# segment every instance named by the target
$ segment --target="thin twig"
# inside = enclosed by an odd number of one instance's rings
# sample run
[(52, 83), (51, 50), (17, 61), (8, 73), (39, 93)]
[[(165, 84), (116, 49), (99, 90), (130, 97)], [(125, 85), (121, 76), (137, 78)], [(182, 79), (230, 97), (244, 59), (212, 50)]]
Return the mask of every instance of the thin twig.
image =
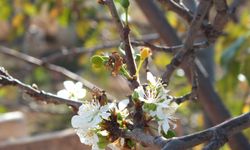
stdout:
[[(6, 47), (1, 46), (0, 49), (0, 53), (13, 57), (28, 63), (32, 65), (37, 66), (43, 67), (55, 73), (57, 73), (73, 80), (82, 82), (84, 87), (88, 89), (90, 91), (92, 91), (97, 88), (102, 90), (102, 89), (95, 85), (78, 75), (64, 68), (53, 64), (47, 63), (39, 59), (17, 51)], [(112, 94), (106, 93), (110, 100), (111, 99), (116, 99), (111, 95)]]
[(160, 2), (165, 6), (166, 6), (166, 8), (176, 13), (183, 18), (190, 24), (193, 19), (193, 16), (192, 12), (187, 9), (183, 8), (183, 7), (173, 0), (157, 0)]
[(43, 91), (26, 84), (23, 83), (17, 79), (14, 78), (6, 72), (4, 68), (0, 67), (0, 86), (15, 86), (23, 90), (27, 94), (35, 100), (39, 101), (43, 101), (47, 103), (61, 104), (65, 104), (69, 106), (72, 106), (76, 111), (78, 108), (82, 103), (80, 102), (69, 100), (70, 99), (61, 98), (53, 94), (49, 93)]
[(222, 34), (222, 30), (228, 21), (229, 21), (230, 17), (229, 13), (228, 12), (228, 8), (226, 0), (213, 0), (213, 2), (215, 6), (217, 13), (212, 24), (213, 29), (214, 28), (213, 32), (208, 32), (208, 39), (209, 41), (214, 43), (218, 36)]
[[(53, 63), (51, 62), (56, 62), (58, 60), (62, 60), (62, 59), (71, 57), (76, 56), (80, 56), (78, 55), (89, 53), (93, 53), (99, 50), (103, 50), (110, 49), (116, 47), (118, 47), (120, 45), (120, 41), (111, 41), (89, 48), (80, 47), (72, 48), (66, 48), (61, 51), (63, 52), (56, 53), (46, 57), (45, 57), (41, 59), (45, 62)], [(157, 34), (153, 33), (151, 34), (143, 35), (141, 39), (135, 39), (141, 41), (145, 41), (149, 42), (157, 39), (160, 37)], [(132, 43), (131, 43), (132, 45), (134, 44)]]
[[(131, 41), (131, 44), (134, 46), (145, 46), (151, 48), (153, 50), (158, 51), (162, 51), (168, 53), (173, 53), (173, 52), (183, 48), (184, 46), (185, 45), (170, 46), (172, 47), (164, 46), (160, 46), (152, 44), (148, 42), (138, 41)], [(196, 43), (193, 45), (194, 49), (196, 49), (207, 48), (209, 45), (209, 43), (205, 41), (203, 42)]]

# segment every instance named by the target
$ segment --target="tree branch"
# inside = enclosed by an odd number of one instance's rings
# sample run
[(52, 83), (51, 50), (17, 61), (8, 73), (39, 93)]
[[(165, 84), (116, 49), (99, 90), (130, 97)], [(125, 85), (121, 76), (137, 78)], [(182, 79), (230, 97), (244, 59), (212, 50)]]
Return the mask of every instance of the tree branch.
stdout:
[[(152, 44), (148, 42), (138, 41), (131, 41), (131, 44), (134, 46), (144, 46), (148, 47), (153, 50), (158, 51), (162, 51), (168, 53), (174, 53), (174, 51), (176, 52), (184, 47), (184, 45), (178, 45), (169, 47), (167, 46), (160, 46)], [(205, 42), (194, 43), (193, 47), (195, 48), (193, 49), (198, 49), (205, 48), (209, 46), (209, 43), (205, 41)]]
[[(209, 77), (212, 77), (207, 75), (202, 73), (204, 72), (198, 68), (197, 73), (198, 71), (198, 78), (199, 86), (198, 90), (199, 102), (203, 108), (203, 110), (207, 113), (213, 124), (217, 124), (222, 122), (227, 119), (231, 117), (229, 112), (223, 104), (221, 99), (217, 93), (216, 92)], [(178, 37), (176, 33), (173, 29), (169, 24), (165, 18), (164, 13), (159, 10), (153, 0), (136, 0), (137, 3), (141, 9), (144, 13), (150, 23), (153, 27), (158, 33), (164, 42), (168, 45), (180, 45), (181, 41)], [(242, 133), (238, 133), (229, 139), (229, 143), (231, 148), (234, 149), (249, 149), (250, 147), (247, 140)], [(190, 81), (191, 77), (188, 68), (190, 67), (187, 65), (183, 64), (181, 67), (184, 69), (185, 73), (189, 79)], [(234, 2), (230, 6), (234, 5), (237, 9), (237, 5), (234, 4), (241, 2), (246, 0), (234, 0)]]
[(139, 129), (134, 129), (134, 130), (130, 132), (125, 132), (124, 137), (130, 138), (148, 145), (153, 146), (157, 145), (156, 146), (163, 149), (164, 150), (181, 150), (190, 148), (215, 138), (218, 140), (216, 141), (212, 140), (212, 142), (217, 142), (221, 141), (223, 144), (226, 136), (226, 139), (239, 132), (240, 132), (245, 129), (250, 127), (250, 112), (231, 119), (213, 127), (207, 129), (203, 131), (184, 136), (180, 137), (176, 137), (171, 139), (165, 139), (161, 137), (154, 137), (147, 134), (146, 134)]
[[(88, 89), (90, 91), (94, 91), (92, 90), (97, 88), (101, 90), (103, 90), (102, 89), (95, 85), (78, 75), (64, 68), (53, 64), (47, 63), (37, 58), (24, 54), (12, 49), (5, 47), (1, 46), (0, 49), (0, 53), (1, 53), (8, 56), (13, 57), (26, 62), (32, 65), (36, 66), (40, 66), (45, 68), (55, 73), (57, 73), (73, 80), (82, 82), (84, 87)], [(116, 99), (111, 94), (107, 93), (106, 93), (110, 100), (111, 99)]]
[[(45, 57), (41, 59), (45, 62), (53, 63), (51, 62), (56, 62), (58, 60), (79, 55), (89, 53), (94, 53), (95, 51), (108, 49), (112, 48), (117, 47), (120, 45), (120, 41), (112, 41), (98, 45), (94, 47), (89, 48), (79, 47), (63, 50), (62, 52), (56, 53), (46, 57)], [(147, 42), (155, 40), (159, 38), (159, 36), (157, 34), (153, 33), (151, 34), (143, 35), (141, 39), (136, 39), (136, 41), (147, 41)], [(134, 45), (132, 41), (131, 43), (133, 45)]]
[(193, 46), (196, 35), (196, 31), (199, 30), (205, 16), (209, 10), (211, 3), (211, 1), (209, 0), (205, 0), (207, 1), (201, 1), (198, 7), (193, 20), (188, 31), (187, 37), (184, 43), (183, 49), (180, 50), (174, 57), (169, 65), (168, 64), (165, 72), (164, 72), (162, 76), (162, 80), (168, 84), (171, 76), (175, 69), (182, 63), (185, 58), (191, 54), (194, 48)]
[(78, 106), (79, 108), (81, 104), (81, 102), (73, 101), (68, 99), (62, 98), (59, 97), (50, 93), (45, 92), (29, 85), (23, 83), (17, 79), (14, 78), (10, 75), (7, 72), (4, 68), (0, 67), (0, 87), (3, 86), (15, 86), (21, 89), (22, 90), (31, 97), (38, 101), (43, 101), (47, 103), (61, 104), (65, 104), (74, 108), (74, 110), (78, 110)]
[(193, 19), (193, 15), (192, 12), (187, 9), (186, 9), (178, 4), (178, 3), (172, 0), (157, 0), (161, 3), (165, 6), (166, 6), (166, 8), (174, 12), (180, 16), (184, 19), (190, 24)]
[[(123, 42), (124, 46), (126, 62), (127, 66), (131, 76), (134, 76), (136, 73), (136, 65), (135, 61), (133, 57), (132, 48), (130, 42), (129, 34), (130, 30), (128, 25), (123, 25), (118, 14), (113, 0), (105, 0), (104, 3), (105, 4), (107, 5), (112, 16), (114, 21), (115, 21), (116, 26), (120, 34), (120, 36)], [(131, 81), (131, 88), (134, 89), (139, 86), (139, 83), (136, 78), (132, 80)]]

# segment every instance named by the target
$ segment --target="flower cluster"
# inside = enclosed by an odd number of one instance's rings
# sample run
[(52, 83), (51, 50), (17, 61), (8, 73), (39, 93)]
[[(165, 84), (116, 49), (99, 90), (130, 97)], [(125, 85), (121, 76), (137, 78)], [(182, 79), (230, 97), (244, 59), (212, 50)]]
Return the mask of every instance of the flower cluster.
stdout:
[[(76, 132), (79, 137), (81, 142), (87, 145), (92, 145), (92, 149), (103, 149), (108, 146), (113, 149), (115, 146), (115, 142), (120, 141), (119, 145), (124, 145), (124, 139), (120, 138), (115, 132), (119, 132), (119, 130), (128, 130), (126, 123), (131, 124), (130, 117), (127, 107), (129, 103), (128, 99), (123, 100), (118, 103), (108, 103), (104, 92), (97, 92), (92, 93), (94, 98), (90, 101), (82, 100), (82, 104), (78, 110), (78, 114), (72, 117), (71, 123), (73, 128), (75, 128)], [(158, 125), (158, 132), (160, 135), (163, 133), (167, 134), (170, 128), (170, 124), (174, 125), (173, 120), (175, 119), (173, 115), (178, 106), (175, 102), (172, 102), (172, 98), (169, 96), (168, 92), (164, 87), (160, 79), (156, 80), (156, 79), (152, 74), (148, 72), (147, 75), (148, 84), (139, 86), (135, 89), (132, 96), (134, 103), (139, 102), (143, 104), (142, 107), (145, 115), (151, 118), (151, 120), (157, 121)], [(84, 98), (86, 94), (86, 90), (82, 88), (82, 84), (80, 82), (74, 83), (71, 81), (65, 81), (64, 83), (65, 89), (59, 91), (58, 94), (61, 97), (70, 99), (75, 100), (79, 100)]]
[(99, 143), (98, 133), (102, 135), (106, 135), (104, 134), (102, 134), (101, 129), (99, 125), (102, 121), (104, 119), (108, 119), (111, 114), (110, 115), (109, 108), (110, 110), (109, 105), (99, 106), (101, 105), (97, 102), (91, 101), (93, 102), (87, 102), (82, 104), (79, 109), (78, 114), (78, 115), (73, 116), (71, 122), (74, 129), (75, 127), (77, 135), (80, 137), (80, 141), (85, 144), (88, 145), (92, 145), (92, 149), (99, 149), (97, 144)]
[[(117, 116), (120, 118), (116, 121), (122, 122), (128, 115), (129, 114), (127, 109), (126, 108), (130, 100), (126, 99), (121, 101), (118, 104), (114, 103), (105, 103), (101, 104), (95, 95), (92, 101), (90, 101), (84, 100), (82, 104), (79, 108), (78, 110), (78, 114), (72, 117), (71, 122), (73, 128), (75, 128), (76, 132), (79, 137), (81, 142), (87, 145), (92, 145), (92, 149), (94, 150), (99, 149), (103, 149), (109, 144), (108, 137), (109, 134), (107, 130), (102, 127), (104, 122), (106, 121), (110, 121), (110, 118), (113, 112)], [(79, 82), (75, 83), (71, 82), (73, 81), (65, 81), (64, 83), (65, 89), (61, 90), (57, 93), (59, 97), (75, 100), (83, 99), (84, 98), (86, 94), (86, 90), (82, 88), (82, 83)], [(114, 145), (115, 144), (109, 146), (115, 147)]]
[(174, 118), (173, 115), (176, 110), (178, 106), (175, 102), (172, 102), (172, 98), (168, 95), (168, 91), (164, 88), (164, 86), (161, 81), (161, 79), (156, 80), (156, 78), (149, 72), (148, 71), (147, 76), (148, 84), (143, 86), (144, 85), (142, 85), (135, 89), (133, 95), (134, 99), (138, 99), (139, 101), (143, 102), (143, 110), (148, 113), (149, 116), (154, 118), (158, 123), (158, 131), (160, 135), (162, 130), (166, 135), (172, 123), (173, 127), (175, 126), (173, 122)]

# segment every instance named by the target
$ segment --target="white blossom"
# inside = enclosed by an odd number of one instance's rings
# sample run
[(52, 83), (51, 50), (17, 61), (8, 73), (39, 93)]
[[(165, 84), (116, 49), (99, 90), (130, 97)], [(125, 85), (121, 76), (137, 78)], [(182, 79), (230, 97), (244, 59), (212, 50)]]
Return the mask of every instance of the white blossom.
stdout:
[(123, 99), (125, 100), (121, 100), (118, 104), (114, 103), (109, 103), (109, 108), (111, 109), (115, 109), (116, 113), (119, 113), (120, 114), (122, 118), (126, 118), (129, 114), (128, 110), (126, 109), (128, 108), (126, 108), (129, 103), (129, 99)]
[(78, 115), (73, 116), (71, 120), (72, 127), (76, 129), (76, 132), (79, 137), (81, 142), (87, 145), (92, 145), (92, 149), (98, 149), (97, 142), (98, 144), (98, 139), (97, 132), (99, 129), (100, 128), (99, 125), (102, 121), (104, 119), (109, 119), (107, 118), (111, 115), (108, 111), (109, 109), (109, 105), (100, 106), (99, 102), (93, 102), (95, 101), (90, 102), (87, 102), (82, 104), (79, 108)]
[(155, 78), (149, 71), (147, 74), (147, 80), (150, 82), (145, 87), (141, 86), (135, 89), (135, 92), (137, 92), (139, 96), (139, 100), (144, 102), (147, 103), (151, 104), (162, 103), (162, 102), (167, 100), (168, 90), (166, 90), (162, 84), (160, 79), (157, 80), (157, 82)]
[(81, 129), (76, 129), (76, 134), (79, 136), (81, 143), (88, 145), (92, 145), (92, 150), (99, 150), (99, 148), (97, 144), (99, 141), (99, 139), (97, 135), (95, 130), (92, 128), (91, 128), (87, 130)]
[(63, 89), (57, 92), (57, 95), (60, 97), (69, 99), (76, 100), (76, 101), (85, 97), (86, 95), (86, 89), (84, 89), (82, 83), (80, 82), (75, 83), (71, 81), (68, 80), (63, 82), (65, 89)]
[(151, 74), (153, 73), (148, 72), (147, 75), (148, 84), (145, 86), (139, 86), (139, 87), (135, 89), (139, 97), (138, 98), (139, 100), (144, 102), (143, 108), (145, 112), (147, 112), (150, 116), (155, 118), (158, 123), (158, 131), (160, 135), (161, 131), (167, 133), (170, 127), (170, 123), (173, 127), (174, 125), (173, 120), (176, 120), (173, 116), (178, 106), (175, 102), (171, 102), (172, 98), (168, 95), (168, 90), (165, 89), (160, 79), (156, 80), (156, 78)]
[(151, 111), (151, 115), (157, 117), (158, 121), (158, 126), (159, 124), (158, 131), (160, 134), (163, 129), (164, 133), (167, 133), (170, 127), (170, 123), (175, 129), (175, 125), (173, 121), (175, 120), (175, 117), (173, 116), (175, 112), (178, 107), (178, 105), (174, 102), (170, 103), (172, 104), (164, 105), (158, 105), (156, 111), (154, 112)]

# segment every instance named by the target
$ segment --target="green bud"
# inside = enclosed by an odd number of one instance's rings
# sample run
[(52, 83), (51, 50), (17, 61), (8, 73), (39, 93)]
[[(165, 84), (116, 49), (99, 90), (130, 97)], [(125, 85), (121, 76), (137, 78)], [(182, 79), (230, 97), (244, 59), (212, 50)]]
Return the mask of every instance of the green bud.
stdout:
[(120, 0), (120, 3), (124, 9), (128, 9), (128, 8), (130, 4), (129, 0)]
[(117, 2), (125, 9), (129, 9), (128, 8), (130, 4), (129, 0), (114, 0)]
[(104, 56), (97, 55), (95, 55), (91, 57), (91, 61), (94, 67), (98, 68), (102, 67), (103, 64), (105, 60), (103, 57)]

